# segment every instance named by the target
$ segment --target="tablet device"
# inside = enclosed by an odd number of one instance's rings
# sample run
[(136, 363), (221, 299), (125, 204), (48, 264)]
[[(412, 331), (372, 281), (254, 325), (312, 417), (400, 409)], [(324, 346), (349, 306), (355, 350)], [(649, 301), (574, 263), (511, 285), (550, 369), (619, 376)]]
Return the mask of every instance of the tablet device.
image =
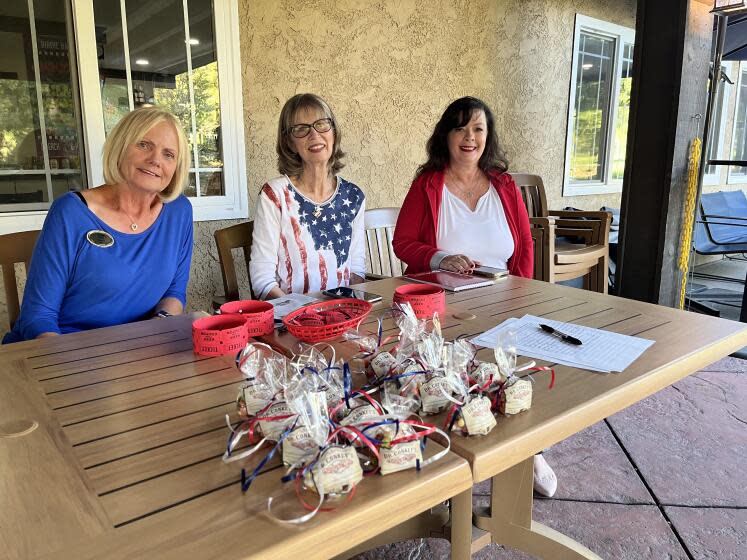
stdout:
[(468, 274), (461, 274), (440, 270), (438, 271), (406, 274), (405, 278), (419, 282), (437, 285), (442, 287), (448, 291), (455, 292), (492, 285), (494, 283), (492, 279), (483, 278)]

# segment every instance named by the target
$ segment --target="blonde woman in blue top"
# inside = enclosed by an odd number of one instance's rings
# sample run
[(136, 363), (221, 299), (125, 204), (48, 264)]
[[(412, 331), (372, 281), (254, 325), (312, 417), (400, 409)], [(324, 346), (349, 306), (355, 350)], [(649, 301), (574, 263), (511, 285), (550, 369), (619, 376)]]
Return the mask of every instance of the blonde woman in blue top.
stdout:
[(130, 322), (147, 318), (181, 313), (184, 309), (193, 242), (192, 211), (190, 202), (181, 194), (186, 181), (190, 162), (187, 140), (176, 118), (168, 112), (156, 107), (138, 109), (125, 116), (106, 138), (103, 161), (105, 184), (94, 189), (64, 195), (52, 204), (33, 253), (20, 315), (13, 328), (3, 339), (3, 344)]

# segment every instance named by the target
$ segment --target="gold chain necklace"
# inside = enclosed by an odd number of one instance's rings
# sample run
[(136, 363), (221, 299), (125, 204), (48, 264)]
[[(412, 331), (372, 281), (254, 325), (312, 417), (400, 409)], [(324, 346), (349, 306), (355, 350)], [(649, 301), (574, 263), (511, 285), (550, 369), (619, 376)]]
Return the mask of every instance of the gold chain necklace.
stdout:
[(131, 223), (130, 225), (130, 229), (134, 232), (138, 230), (138, 226), (134, 219), (123, 209), (121, 209), (123, 213), (127, 216)]
[(449, 183), (456, 189), (458, 193), (463, 195), (470, 199), (471, 199), (474, 193), (473, 188), (466, 189), (463, 187), (464, 183), (456, 178), (451, 171), (447, 171), (448, 175), (450, 179)]

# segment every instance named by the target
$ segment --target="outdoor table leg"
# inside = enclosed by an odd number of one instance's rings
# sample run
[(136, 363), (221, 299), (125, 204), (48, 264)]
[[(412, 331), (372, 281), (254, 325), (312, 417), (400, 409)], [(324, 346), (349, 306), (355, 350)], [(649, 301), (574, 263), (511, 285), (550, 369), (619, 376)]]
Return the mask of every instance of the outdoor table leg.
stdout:
[(602, 560), (599, 556), (571, 538), (532, 520), (533, 480), (533, 456), (521, 463), (494, 477), (492, 481), (491, 509), (481, 508), (475, 511), (474, 520), (476, 526), (491, 533), (493, 542), (517, 549), (547, 560)]
[(472, 488), (471, 488), (455, 496), (451, 500), (451, 560), (467, 560), (471, 558), (472, 540)]

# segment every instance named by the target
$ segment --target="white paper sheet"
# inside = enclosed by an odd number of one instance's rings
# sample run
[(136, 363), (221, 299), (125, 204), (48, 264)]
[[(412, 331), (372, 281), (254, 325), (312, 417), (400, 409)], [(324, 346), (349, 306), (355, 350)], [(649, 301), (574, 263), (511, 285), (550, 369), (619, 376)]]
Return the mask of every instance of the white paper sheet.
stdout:
[[(644, 352), (654, 341), (582, 326), (529, 315), (517, 319), (510, 319), (472, 339), (473, 344), (491, 348), (496, 346), (500, 333), (510, 330), (516, 332), (517, 352), (524, 356), (579, 368), (602, 372), (622, 372)], [(583, 345), (573, 345), (539, 329), (539, 323), (546, 324), (566, 334), (572, 335), (582, 341)]]

